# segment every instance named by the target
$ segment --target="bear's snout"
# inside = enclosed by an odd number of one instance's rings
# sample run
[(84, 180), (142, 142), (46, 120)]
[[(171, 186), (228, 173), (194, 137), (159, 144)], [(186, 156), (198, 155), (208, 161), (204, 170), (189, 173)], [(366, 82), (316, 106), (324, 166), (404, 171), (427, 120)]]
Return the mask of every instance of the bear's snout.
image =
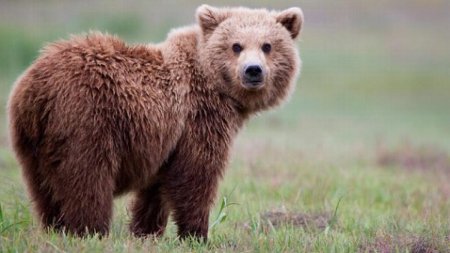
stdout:
[(243, 83), (245, 88), (253, 89), (262, 87), (264, 83), (263, 81), (264, 79), (264, 72), (262, 66), (258, 64), (249, 64), (244, 67), (243, 76), (244, 83), (243, 81)]

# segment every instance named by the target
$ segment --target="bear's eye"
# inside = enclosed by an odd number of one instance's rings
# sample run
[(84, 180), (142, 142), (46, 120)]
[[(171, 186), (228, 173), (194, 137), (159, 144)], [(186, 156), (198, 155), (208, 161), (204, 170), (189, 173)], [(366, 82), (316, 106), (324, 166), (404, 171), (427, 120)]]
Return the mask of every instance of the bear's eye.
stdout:
[(261, 46), (263, 47), (261, 48), (264, 53), (270, 53), (271, 49), (272, 49), (271, 44), (267, 43), (265, 43)]
[(241, 52), (243, 48), (242, 47), (239, 43), (234, 43), (232, 46), (232, 48), (233, 52), (238, 53), (240, 53)]

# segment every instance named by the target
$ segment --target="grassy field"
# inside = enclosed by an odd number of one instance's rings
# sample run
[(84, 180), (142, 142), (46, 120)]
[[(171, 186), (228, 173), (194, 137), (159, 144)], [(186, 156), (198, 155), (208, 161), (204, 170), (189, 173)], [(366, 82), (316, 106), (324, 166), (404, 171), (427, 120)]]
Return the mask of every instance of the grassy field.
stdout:
[[(307, 21), (299, 44), (304, 65), (297, 89), (290, 102), (281, 108), (261, 115), (252, 120), (242, 132), (235, 144), (232, 161), (220, 188), (216, 205), (211, 215), (210, 239), (208, 244), (177, 240), (175, 227), (171, 222), (164, 238), (144, 240), (133, 238), (128, 232), (127, 196), (115, 202), (115, 216), (110, 236), (100, 240), (96, 237), (81, 239), (41, 230), (32, 213), (18, 165), (9, 147), (4, 106), (13, 81), (33, 60), (46, 42), (91, 29), (97, 29), (117, 34), (131, 42), (157, 42), (163, 39), (170, 28), (193, 22), (193, 13), (200, 0), (177, 4), (173, 1), (99, 1), (92, 4), (87, 1), (72, 2), (56, 1), (29, 2), (25, 1), (0, 1), (0, 101), (2, 105), (0, 132), (0, 252), (264, 252), (450, 252), (450, 46), (449, 18), (450, 4), (445, 1), (342, 1), (338, 2), (323, 0), (301, 2)], [(269, 7), (280, 9), (297, 4), (296, 2), (248, 1), (244, 5)], [(243, 3), (234, 0), (233, 5)]]

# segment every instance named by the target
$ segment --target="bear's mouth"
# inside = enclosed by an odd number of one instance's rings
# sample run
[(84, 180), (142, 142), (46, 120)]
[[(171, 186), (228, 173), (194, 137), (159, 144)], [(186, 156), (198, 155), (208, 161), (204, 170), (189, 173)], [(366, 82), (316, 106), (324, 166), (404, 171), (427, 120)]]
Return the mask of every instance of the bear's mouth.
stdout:
[(263, 80), (258, 80), (252, 81), (248, 80), (244, 80), (244, 83), (243, 81), (242, 86), (247, 90), (252, 91), (256, 91), (261, 89), (265, 86)]

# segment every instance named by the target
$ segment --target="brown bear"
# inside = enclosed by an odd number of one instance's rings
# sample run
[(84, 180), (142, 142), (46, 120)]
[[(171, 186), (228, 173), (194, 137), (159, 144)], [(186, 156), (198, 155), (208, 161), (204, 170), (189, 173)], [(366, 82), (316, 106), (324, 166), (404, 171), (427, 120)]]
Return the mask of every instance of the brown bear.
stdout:
[(207, 240), (208, 220), (219, 182), (227, 163), (230, 147), (238, 131), (249, 116), (277, 105), (285, 99), (295, 86), (295, 80), (300, 68), (300, 61), (295, 44), (303, 23), (302, 9), (292, 8), (279, 12), (241, 8), (216, 8), (204, 5), (197, 9), (196, 16), (198, 24), (172, 31), (165, 42), (155, 45), (127, 45), (116, 37), (98, 33), (92, 33), (47, 45), (37, 59), (16, 82), (8, 103), (9, 125), (12, 144), (37, 214), (43, 226), (81, 236), (96, 233), (103, 235), (108, 233), (114, 197), (131, 191), (136, 194), (131, 207), (132, 220), (129, 228), (137, 236), (160, 235), (164, 232), (170, 212), (177, 226), (180, 238), (191, 236)]

